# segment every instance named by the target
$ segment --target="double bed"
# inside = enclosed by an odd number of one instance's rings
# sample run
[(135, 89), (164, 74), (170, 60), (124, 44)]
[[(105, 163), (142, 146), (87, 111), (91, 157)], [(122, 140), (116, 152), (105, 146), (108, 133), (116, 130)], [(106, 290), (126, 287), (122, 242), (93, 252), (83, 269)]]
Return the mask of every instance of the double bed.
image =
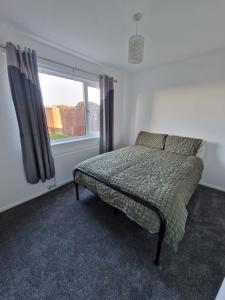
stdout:
[(79, 193), (78, 186), (82, 185), (94, 193), (102, 200), (114, 207), (122, 211), (131, 219), (147, 230), (151, 233), (158, 233), (158, 241), (155, 258), (155, 264), (158, 265), (159, 261), (162, 243), (164, 239), (176, 252), (179, 243), (182, 239), (185, 232), (185, 227), (187, 216), (187, 205), (200, 180), (203, 169), (203, 164), (202, 160), (197, 154), (201, 152), (202, 140), (190, 138), (164, 135), (144, 132), (140, 132), (135, 145), (126, 147), (88, 159), (78, 164), (73, 173), (76, 188), (77, 200), (79, 199)]

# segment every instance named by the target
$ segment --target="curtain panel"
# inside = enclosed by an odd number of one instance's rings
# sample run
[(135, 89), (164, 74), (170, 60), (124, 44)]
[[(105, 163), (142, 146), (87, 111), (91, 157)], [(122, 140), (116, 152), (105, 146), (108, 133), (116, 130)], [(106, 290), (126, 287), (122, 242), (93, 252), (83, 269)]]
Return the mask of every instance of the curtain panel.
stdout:
[(43, 182), (54, 177), (55, 171), (48, 132), (46, 117), (44, 111), (43, 101), (39, 82), (37, 62), (36, 52), (34, 50), (28, 49), (21, 51), (19, 46), (15, 47), (12, 43), (6, 43), (6, 51), (8, 74), (11, 92), (17, 118), (19, 129), (24, 168), (27, 181), (32, 184), (38, 183), (40, 179)]
[(99, 81), (100, 91), (100, 154), (103, 153), (114, 150), (113, 149), (113, 137), (114, 117), (114, 82), (113, 77), (110, 77), (106, 75), (100, 75)]

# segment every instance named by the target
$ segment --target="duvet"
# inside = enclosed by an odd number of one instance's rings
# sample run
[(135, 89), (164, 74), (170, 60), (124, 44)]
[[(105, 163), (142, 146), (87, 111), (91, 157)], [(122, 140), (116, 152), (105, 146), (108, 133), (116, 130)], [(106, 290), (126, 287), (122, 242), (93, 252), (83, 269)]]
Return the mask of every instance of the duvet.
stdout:
[[(200, 180), (203, 168), (203, 163), (200, 158), (193, 156), (189, 156), (156, 149), (140, 145), (136, 145), (127, 147), (91, 158), (80, 163), (76, 167), (93, 175), (131, 194), (141, 198), (157, 207), (163, 214), (166, 220), (166, 226), (165, 241), (176, 251), (179, 243), (183, 237), (188, 213), (186, 207)], [(77, 183), (86, 187), (90, 190), (98, 195), (100, 199), (121, 210), (131, 219), (150, 232), (155, 233), (159, 231), (159, 219), (155, 212), (139, 203), (108, 187), (104, 184), (86, 175), (81, 172), (77, 171), (75, 179)]]

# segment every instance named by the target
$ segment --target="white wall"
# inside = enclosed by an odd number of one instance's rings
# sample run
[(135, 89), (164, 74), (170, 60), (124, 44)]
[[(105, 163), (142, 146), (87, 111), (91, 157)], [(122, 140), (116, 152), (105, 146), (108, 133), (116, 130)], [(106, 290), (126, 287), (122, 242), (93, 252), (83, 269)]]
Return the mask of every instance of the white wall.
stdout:
[[(54, 180), (50, 180), (45, 183), (39, 183), (35, 185), (28, 184), (25, 179), (23, 167), (18, 127), (14, 108), (9, 87), (6, 65), (6, 59), (5, 54), (0, 51), (0, 111), (0, 205), (0, 211), (4, 210), (35, 197), (48, 191), (48, 187), (54, 184)], [(115, 77), (118, 82), (115, 86), (115, 125), (114, 140), (116, 148), (120, 147), (122, 140), (122, 118), (123, 114), (122, 109), (122, 103), (124, 95), (124, 81), (127, 75), (118, 71), (83, 60), (56, 48), (41, 42), (15, 30), (7, 25), (0, 23), (0, 42), (3, 43), (9, 41), (22, 46), (27, 46), (37, 50), (38, 55), (57, 61), (93, 72), (98, 73), (105, 73)], [(55, 184), (59, 186), (67, 182), (72, 180), (72, 168), (79, 162), (98, 153), (98, 139), (55, 145), (52, 148), (56, 171)]]
[(216, 52), (209, 55), (202, 56), (172, 64), (166, 65), (136, 73), (132, 77), (130, 84), (130, 95), (126, 101), (126, 106), (130, 108), (128, 114), (130, 117), (128, 128), (128, 143), (133, 143), (137, 134), (140, 130), (152, 131), (187, 136), (198, 137), (207, 141), (207, 148), (204, 160), (204, 170), (202, 183), (219, 189), (225, 190), (225, 52)]
[[(48, 58), (67, 64), (76, 66), (89, 71), (99, 73), (106, 73), (116, 78), (118, 82), (115, 86), (115, 126), (114, 139), (116, 148), (134, 142), (138, 130), (149, 130), (203, 138), (208, 142), (206, 154), (204, 159), (205, 167), (202, 182), (208, 185), (225, 190), (225, 61), (225, 52), (219, 52), (173, 64), (163, 66), (131, 75), (100, 65), (83, 60), (52, 46), (32, 38), (4, 24), (0, 24), (0, 43), (10, 41), (36, 49), (39, 55)], [(53, 180), (35, 185), (31, 185), (26, 182), (24, 175), (17, 122), (9, 88), (8, 80), (6, 72), (5, 56), (0, 53), (0, 144), (0, 211), (4, 210), (48, 191), (48, 186), (55, 184)], [(53, 146), (53, 153), (56, 169), (56, 187), (72, 179), (72, 169), (80, 161), (98, 153), (98, 140), (89, 140)]]

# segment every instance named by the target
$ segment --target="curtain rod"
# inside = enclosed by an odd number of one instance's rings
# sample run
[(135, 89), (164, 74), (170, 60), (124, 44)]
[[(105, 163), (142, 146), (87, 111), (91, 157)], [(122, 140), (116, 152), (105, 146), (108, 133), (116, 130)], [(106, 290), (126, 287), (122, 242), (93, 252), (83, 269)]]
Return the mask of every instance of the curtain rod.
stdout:
[[(69, 65), (55, 61), (51, 59), (46, 58), (39, 56), (37, 56), (37, 58), (43, 60), (47, 62), (53, 63), (61, 66), (69, 68), (73, 70), (73, 72), (76, 71), (88, 74), (94, 76), (98, 77), (100, 75), (95, 73), (94, 73), (84, 70), (81, 69), (76, 67), (73, 67)], [(0, 43), (0, 48), (1, 48), (5, 49), (6, 47), (5, 45), (1, 44)], [(117, 80), (112, 80), (116, 83), (117, 83)]]

